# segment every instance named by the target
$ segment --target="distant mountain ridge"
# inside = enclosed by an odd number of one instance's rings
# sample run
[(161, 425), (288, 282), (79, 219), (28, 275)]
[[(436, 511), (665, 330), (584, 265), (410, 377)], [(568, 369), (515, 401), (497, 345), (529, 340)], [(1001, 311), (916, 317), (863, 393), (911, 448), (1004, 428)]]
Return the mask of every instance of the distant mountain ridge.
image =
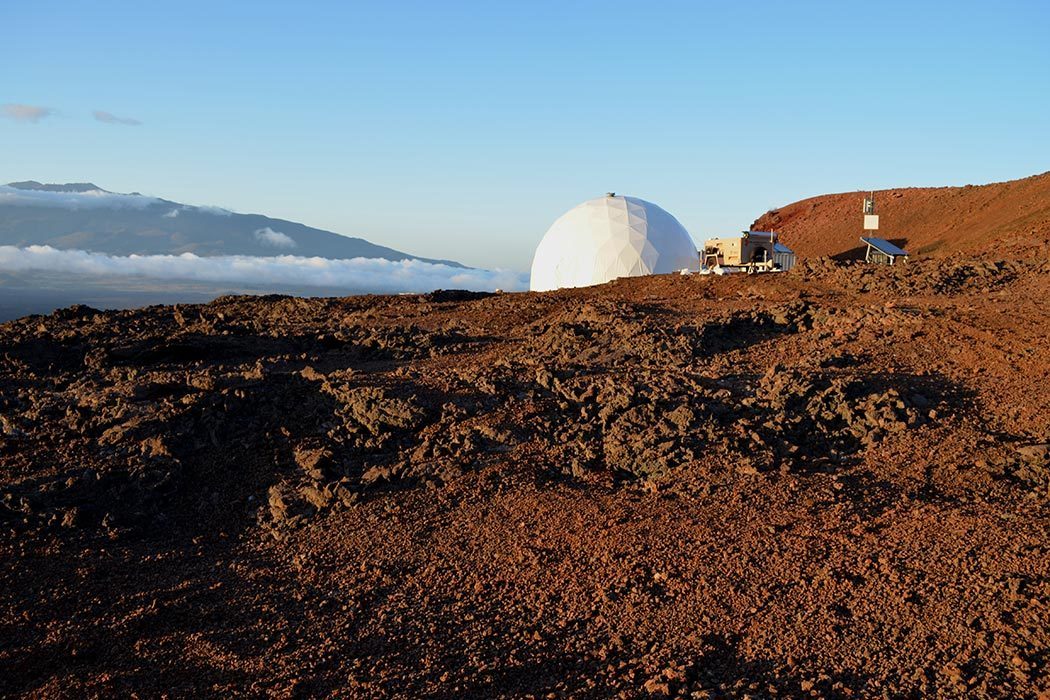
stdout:
[[(46, 184), (31, 180), (25, 181), (8, 183), (8, 186), (18, 189), (38, 191), (61, 192), (70, 192), (79, 193), (95, 191), (104, 192), (109, 192), (91, 183)], [(132, 194), (137, 195), (140, 193), (133, 193)]]
[(376, 258), (394, 261), (415, 260), (464, 268), (455, 261), (424, 258), (373, 243), (361, 238), (345, 236), (299, 223), (258, 214), (241, 214), (214, 207), (190, 205), (136, 193), (124, 194), (108, 191), (90, 182), (50, 184), (29, 180), (0, 185), (0, 245), (19, 246), (46, 245), (63, 250), (75, 249), (114, 255), (154, 255), (191, 253), (201, 256), (239, 255), (256, 256), (290, 255), (336, 259)]

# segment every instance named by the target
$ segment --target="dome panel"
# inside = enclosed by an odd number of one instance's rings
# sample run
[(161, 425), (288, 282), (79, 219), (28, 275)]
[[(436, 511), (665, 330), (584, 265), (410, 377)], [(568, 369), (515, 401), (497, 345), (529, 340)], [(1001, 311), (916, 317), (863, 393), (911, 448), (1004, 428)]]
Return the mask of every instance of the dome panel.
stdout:
[(537, 247), (532, 266), (530, 288), (535, 291), (600, 284), (620, 277), (668, 273), (686, 268), (696, 271), (700, 268), (698, 252), (689, 234), (673, 216), (655, 204), (634, 197), (607, 196), (587, 201), (570, 210), (554, 222)]

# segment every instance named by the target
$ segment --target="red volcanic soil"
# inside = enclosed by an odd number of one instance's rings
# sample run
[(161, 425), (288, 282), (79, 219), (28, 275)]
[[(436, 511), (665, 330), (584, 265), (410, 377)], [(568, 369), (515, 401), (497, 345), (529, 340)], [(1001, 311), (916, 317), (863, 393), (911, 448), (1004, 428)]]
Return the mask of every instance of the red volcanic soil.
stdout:
[(538, 294), (468, 294), (322, 299), (226, 297), (207, 304), (102, 313), (82, 306), (0, 325), (0, 695), (36, 697), (578, 697), (1034, 697), (1050, 689), (1050, 263), (919, 260), (892, 269), (805, 259), (785, 274), (634, 278), (588, 289)]
[[(979, 186), (895, 189), (875, 191), (876, 210), (880, 217), (880, 230), (873, 235), (893, 241), (912, 254), (939, 257), (963, 254), (998, 259), (1007, 257), (1050, 259), (1050, 176), (1050, 172), (1023, 179)], [(868, 192), (852, 192), (813, 197), (768, 212), (754, 222), (751, 230), (772, 230), (781, 233), (785, 243), (801, 257), (833, 256), (845, 259), (863, 257), (862, 203)]]

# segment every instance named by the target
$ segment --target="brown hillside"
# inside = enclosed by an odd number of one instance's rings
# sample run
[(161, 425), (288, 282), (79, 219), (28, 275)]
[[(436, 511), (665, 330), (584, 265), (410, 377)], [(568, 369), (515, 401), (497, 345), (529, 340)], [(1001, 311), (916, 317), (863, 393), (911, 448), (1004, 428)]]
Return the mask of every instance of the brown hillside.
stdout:
[[(959, 252), (974, 255), (990, 254), (994, 257), (1047, 258), (1050, 246), (1050, 172), (1022, 179), (979, 186), (892, 189), (875, 191), (876, 209), (880, 217), (880, 236), (898, 243), (914, 255), (944, 256)], [(774, 230), (782, 233), (784, 241), (802, 257), (831, 256), (846, 258), (859, 256), (861, 249), (863, 192), (850, 192), (809, 198), (766, 213), (753, 222), (752, 230)]]

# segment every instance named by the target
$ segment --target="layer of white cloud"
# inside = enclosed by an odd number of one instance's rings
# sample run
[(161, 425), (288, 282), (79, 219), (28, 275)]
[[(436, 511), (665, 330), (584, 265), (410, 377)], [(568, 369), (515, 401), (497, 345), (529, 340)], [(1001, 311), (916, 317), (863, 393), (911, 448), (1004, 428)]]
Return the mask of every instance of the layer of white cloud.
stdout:
[(0, 205), (38, 206), (43, 207), (56, 207), (75, 210), (105, 208), (144, 208), (159, 201), (155, 198), (141, 195), (112, 193), (99, 190), (93, 190), (85, 192), (55, 192), (39, 190), (24, 190), (0, 184)]
[(225, 256), (203, 257), (188, 253), (180, 255), (146, 255), (114, 256), (77, 250), (59, 250), (49, 246), (0, 246), (0, 270), (11, 272), (37, 270), (93, 275), (134, 276), (161, 279), (242, 284), (256, 288), (300, 286), (312, 286), (392, 293), (405, 292), (426, 292), (438, 289), (466, 289), (478, 291), (506, 290), (517, 291), (527, 288), (527, 280), (522, 275), (506, 271), (459, 268), (414, 260), (397, 261), (369, 258), (337, 259), (285, 255), (269, 257), (259, 256)]
[(95, 110), (93, 113), (94, 118), (98, 121), (106, 123), (131, 126), (137, 126), (142, 124), (142, 122), (136, 119), (118, 116), (108, 112), (99, 110)]
[(281, 232), (274, 230), (268, 227), (254, 231), (254, 238), (260, 243), (267, 246), (284, 249), (291, 249), (297, 246), (296, 242), (289, 236)]
[(23, 104), (17, 104), (10, 103), (0, 106), (0, 111), (7, 117), (16, 121), (35, 123), (53, 114), (54, 110), (46, 107)]
[[(39, 190), (25, 190), (0, 184), (0, 205), (10, 205), (54, 207), (76, 210), (104, 208), (144, 208), (162, 201), (156, 198), (137, 194), (125, 194), (95, 190), (84, 192), (58, 192)], [(206, 205), (198, 206), (185, 205), (168, 211), (163, 216), (169, 218), (177, 218), (179, 210), (191, 210), (219, 216), (230, 216), (235, 212), (221, 207)]]
[(230, 210), (215, 206), (205, 205), (199, 206), (185, 206), (182, 208), (192, 208), (205, 213), (222, 216), (230, 216), (234, 213)]

